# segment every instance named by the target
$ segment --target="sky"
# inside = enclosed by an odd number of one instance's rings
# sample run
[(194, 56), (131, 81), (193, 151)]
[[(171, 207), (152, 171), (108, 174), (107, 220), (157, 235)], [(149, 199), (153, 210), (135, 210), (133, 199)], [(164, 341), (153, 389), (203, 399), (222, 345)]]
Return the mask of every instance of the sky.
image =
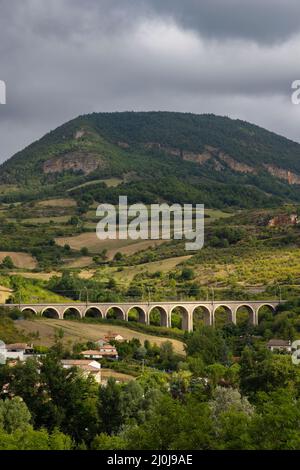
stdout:
[(135, 110), (160, 110), (217, 114), (247, 120), (300, 142), (300, 105), (291, 104), (291, 83), (300, 78), (300, 0), (12, 0), (0, 0), (0, 80), (5, 81), (7, 89), (7, 103), (0, 106), (0, 163), (44, 134), (78, 115), (93, 112)]

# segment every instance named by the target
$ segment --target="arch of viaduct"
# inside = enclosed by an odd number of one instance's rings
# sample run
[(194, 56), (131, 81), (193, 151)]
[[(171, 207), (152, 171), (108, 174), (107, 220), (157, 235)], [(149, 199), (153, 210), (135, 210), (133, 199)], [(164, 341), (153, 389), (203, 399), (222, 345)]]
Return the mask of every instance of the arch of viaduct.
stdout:
[(214, 326), (218, 308), (222, 308), (226, 311), (229, 321), (236, 324), (238, 311), (243, 308), (247, 310), (250, 322), (254, 325), (258, 325), (258, 319), (260, 308), (268, 306), (274, 313), (280, 302), (276, 301), (215, 301), (213, 302), (179, 301), (177, 302), (139, 302), (135, 303), (131, 302), (105, 303), (58, 303), (36, 304), (0, 304), (0, 306), (13, 308), (16, 307), (23, 311), (28, 310), (37, 315), (45, 316), (50, 312), (54, 318), (62, 319), (66, 318), (67, 313), (71, 311), (79, 318), (83, 318), (86, 316), (94, 316), (105, 319), (109, 316), (110, 311), (114, 311), (118, 319), (128, 321), (129, 313), (134, 309), (138, 314), (138, 321), (145, 324), (150, 324), (150, 318), (151, 312), (155, 309), (160, 313), (160, 326), (171, 327), (172, 313), (176, 310), (180, 311), (182, 318), (182, 329), (189, 331), (193, 331), (193, 319), (196, 309), (200, 307), (203, 313), (205, 324)]

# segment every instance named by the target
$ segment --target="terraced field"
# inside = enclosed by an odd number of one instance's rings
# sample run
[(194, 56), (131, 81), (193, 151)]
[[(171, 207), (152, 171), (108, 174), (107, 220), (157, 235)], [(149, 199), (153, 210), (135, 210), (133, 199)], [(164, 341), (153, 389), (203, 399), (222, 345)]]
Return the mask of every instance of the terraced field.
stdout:
[(107, 248), (107, 255), (109, 259), (112, 259), (117, 252), (120, 252), (127, 255), (131, 255), (135, 253), (157, 245), (163, 243), (165, 240), (155, 240), (157, 241), (149, 240), (105, 240), (103, 241), (98, 239), (95, 232), (90, 232), (86, 233), (83, 233), (77, 236), (71, 237), (60, 237), (55, 239), (56, 243), (61, 246), (68, 245), (73, 249), (79, 251), (83, 247), (88, 248), (91, 253), (98, 253)]

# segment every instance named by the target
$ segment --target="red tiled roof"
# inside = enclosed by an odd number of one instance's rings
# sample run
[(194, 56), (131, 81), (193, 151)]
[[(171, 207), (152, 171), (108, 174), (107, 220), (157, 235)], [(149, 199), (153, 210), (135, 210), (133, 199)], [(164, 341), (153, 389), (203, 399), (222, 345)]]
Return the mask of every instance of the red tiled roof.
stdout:
[(112, 355), (116, 356), (118, 355), (117, 351), (104, 351), (99, 353), (103, 356), (112, 356)]
[(6, 345), (6, 349), (29, 349), (29, 345), (28, 347), (27, 343), (11, 343), (13, 344), (8, 344)]
[(278, 339), (270, 339), (268, 343), (267, 342), (268, 346), (290, 346), (290, 342), (286, 340)]
[(73, 366), (88, 365), (91, 363), (91, 360), (87, 359), (74, 359), (76, 360), (70, 359), (66, 359), (61, 361), (63, 365), (69, 365)]
[(83, 351), (79, 354), (84, 355), (101, 355), (101, 352), (98, 350), (85, 350), (87, 351)]
[(85, 366), (81, 366), (80, 369), (82, 369), (82, 370), (91, 372), (96, 373), (100, 372), (100, 369), (95, 368), (94, 366), (88, 365), (83, 365)]
[(61, 361), (62, 365), (67, 366), (74, 367), (78, 367), (82, 370), (93, 371), (95, 372), (100, 371), (101, 367), (100, 363), (97, 362), (90, 359), (91, 360), (63, 360)]

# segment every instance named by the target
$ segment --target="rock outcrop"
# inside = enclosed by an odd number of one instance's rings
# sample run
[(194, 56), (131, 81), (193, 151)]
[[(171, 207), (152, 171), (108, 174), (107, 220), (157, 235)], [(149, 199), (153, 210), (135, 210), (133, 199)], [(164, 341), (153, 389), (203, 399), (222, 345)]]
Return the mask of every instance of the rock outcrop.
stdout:
[(43, 172), (46, 174), (57, 173), (61, 173), (65, 171), (81, 172), (86, 175), (91, 173), (97, 169), (105, 167), (105, 163), (103, 159), (99, 155), (90, 153), (86, 153), (77, 151), (54, 157), (44, 162), (43, 167)]
[(274, 176), (280, 179), (282, 179), (286, 181), (291, 185), (300, 184), (300, 176), (293, 172), (289, 170), (276, 167), (275, 165), (265, 164), (264, 165), (264, 166), (269, 173)]

